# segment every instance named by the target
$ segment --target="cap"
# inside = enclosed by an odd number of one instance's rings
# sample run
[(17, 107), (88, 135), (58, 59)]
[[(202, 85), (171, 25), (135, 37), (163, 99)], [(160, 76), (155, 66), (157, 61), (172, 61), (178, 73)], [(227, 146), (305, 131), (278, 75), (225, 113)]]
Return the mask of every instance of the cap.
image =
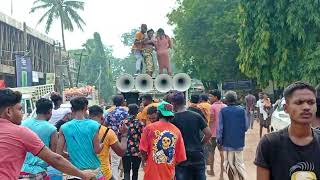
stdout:
[(159, 103), (157, 107), (157, 109), (162, 115), (163, 116), (167, 117), (174, 116), (173, 109), (173, 105), (172, 105), (169, 103), (164, 101), (160, 103)]

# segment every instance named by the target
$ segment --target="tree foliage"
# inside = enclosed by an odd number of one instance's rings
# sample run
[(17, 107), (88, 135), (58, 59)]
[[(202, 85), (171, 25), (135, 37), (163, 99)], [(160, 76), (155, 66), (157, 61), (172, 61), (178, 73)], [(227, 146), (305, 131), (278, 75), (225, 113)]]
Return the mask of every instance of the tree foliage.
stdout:
[(84, 10), (84, 2), (80, 1), (72, 0), (38, 0), (34, 1), (33, 6), (31, 9), (30, 13), (33, 13), (39, 10), (43, 10), (44, 9), (46, 11), (39, 20), (37, 24), (43, 23), (46, 18), (45, 26), (45, 30), (47, 34), (50, 30), (54, 19), (60, 19), (62, 34), (63, 48), (66, 49), (64, 34), (64, 30), (72, 31), (74, 30), (74, 26), (73, 24), (75, 23), (79, 29), (83, 31), (83, 25), (85, 25), (84, 21), (78, 13), (77, 10)]
[(200, 1), (194, 0), (185, 0), (177, 2), (179, 3), (178, 8), (173, 10), (168, 16), (170, 24), (175, 25), (174, 33), (175, 35), (175, 43), (174, 60), (178, 68), (191, 75), (204, 81), (210, 81), (221, 82), (225, 80), (235, 80), (243, 78), (243, 76), (240, 72), (236, 61), (239, 51), (236, 41), (239, 22), (237, 17), (238, 13), (238, 1), (212, 0), (204, 0)]
[(112, 49), (109, 47), (105, 47), (102, 43), (100, 35), (96, 32), (93, 37), (93, 39), (88, 39), (84, 45), (83, 44), (84, 49), (82, 50), (74, 50), (70, 51), (73, 58), (75, 58), (80, 64), (80, 55), (81, 51), (82, 51), (84, 55), (82, 57), (80, 74), (79, 78), (79, 82), (83, 84), (93, 85), (100, 90), (100, 94), (106, 101), (114, 92), (113, 85), (114, 85), (112, 76), (111, 65), (113, 60), (114, 62), (114, 58), (112, 55)]
[(134, 44), (135, 38), (136, 31), (137, 32), (140, 30), (135, 28), (133, 29), (129, 32), (123, 33), (121, 37), (121, 40), (124, 45), (130, 47)]
[(240, 53), (238, 59), (241, 71), (250, 77), (257, 78), (258, 83), (262, 86), (268, 85), (271, 79), (281, 88), (294, 81), (303, 79), (316, 84), (320, 82), (320, 73), (319, 75), (320, 65), (319, 61), (320, 55), (320, 5), (318, 0), (312, 0), (308, 1), (302, 0), (293, 0), (295, 1), (283, 0), (251, 1), (244, 0), (240, 0), (239, 16), (241, 24), (239, 32), (238, 42), (240, 49)]

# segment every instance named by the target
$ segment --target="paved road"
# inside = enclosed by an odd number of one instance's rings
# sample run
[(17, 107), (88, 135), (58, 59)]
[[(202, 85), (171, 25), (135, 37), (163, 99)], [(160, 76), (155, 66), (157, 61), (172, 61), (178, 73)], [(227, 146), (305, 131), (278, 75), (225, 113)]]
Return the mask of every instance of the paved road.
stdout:
[[(256, 178), (256, 168), (254, 164), (253, 163), (255, 156), (256, 148), (259, 142), (259, 127), (257, 123), (252, 131), (252, 129), (249, 129), (246, 135), (246, 142), (244, 150), (244, 159), (248, 177), (247, 179), (250, 180), (255, 180)], [(220, 169), (219, 165), (220, 163), (220, 157), (218, 151), (216, 151), (215, 158), (216, 160), (217, 158), (217, 163), (215, 163), (215, 171), (216, 175), (215, 177), (207, 176), (207, 179), (210, 180), (219, 180)], [(226, 173), (225, 176), (224, 180), (228, 180)]]
[[(249, 129), (246, 135), (246, 145), (244, 149), (244, 158), (247, 172), (248, 176), (247, 180), (255, 180), (256, 178), (256, 168), (254, 164), (253, 163), (255, 156), (256, 147), (257, 147), (259, 140), (259, 127), (256, 123), (253, 130)], [(216, 149), (215, 160), (216, 158), (215, 165), (215, 170), (216, 176), (212, 177), (213, 176), (207, 176), (207, 180), (219, 180), (220, 168), (219, 166), (220, 162), (220, 157), (218, 152)], [(143, 180), (143, 171), (141, 168), (139, 175), (139, 180)], [(225, 175), (224, 180), (228, 180), (228, 179), (225, 173)]]

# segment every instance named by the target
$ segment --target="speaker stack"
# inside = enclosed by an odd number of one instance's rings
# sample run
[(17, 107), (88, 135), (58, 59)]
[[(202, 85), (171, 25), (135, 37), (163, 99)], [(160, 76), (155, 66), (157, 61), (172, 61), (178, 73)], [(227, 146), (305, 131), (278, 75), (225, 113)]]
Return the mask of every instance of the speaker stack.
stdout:
[[(139, 93), (149, 93), (153, 92), (160, 93), (166, 93), (172, 90), (174, 90), (186, 93), (189, 88), (190, 88), (191, 84), (191, 80), (190, 76), (184, 73), (179, 73), (172, 77), (166, 74), (160, 74), (154, 79), (150, 76), (146, 74), (141, 74), (135, 77), (128, 74), (124, 74), (119, 77), (116, 82), (116, 86), (118, 90), (123, 94), (128, 103), (134, 103), (138, 104)], [(186, 95), (187, 98), (187, 94)]]

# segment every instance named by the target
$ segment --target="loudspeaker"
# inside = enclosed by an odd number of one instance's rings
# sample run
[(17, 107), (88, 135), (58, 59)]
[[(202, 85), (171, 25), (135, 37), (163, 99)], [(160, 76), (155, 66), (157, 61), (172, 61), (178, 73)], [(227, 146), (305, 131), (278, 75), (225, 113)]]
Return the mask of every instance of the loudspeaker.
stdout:
[(168, 92), (171, 90), (172, 90), (172, 79), (169, 75), (165, 74), (160, 74), (155, 80), (155, 82), (154, 82), (156, 90), (158, 90), (158, 91), (163, 93)]
[(145, 93), (151, 91), (153, 88), (153, 80), (151, 76), (146, 74), (141, 74), (137, 76), (135, 80), (135, 84), (136, 90), (138, 90), (140, 92)]
[(121, 77), (117, 79), (116, 84), (117, 89), (121, 92), (129, 92), (133, 89), (134, 85), (134, 79), (131, 75), (127, 74), (123, 74), (122, 76), (121, 74)]

